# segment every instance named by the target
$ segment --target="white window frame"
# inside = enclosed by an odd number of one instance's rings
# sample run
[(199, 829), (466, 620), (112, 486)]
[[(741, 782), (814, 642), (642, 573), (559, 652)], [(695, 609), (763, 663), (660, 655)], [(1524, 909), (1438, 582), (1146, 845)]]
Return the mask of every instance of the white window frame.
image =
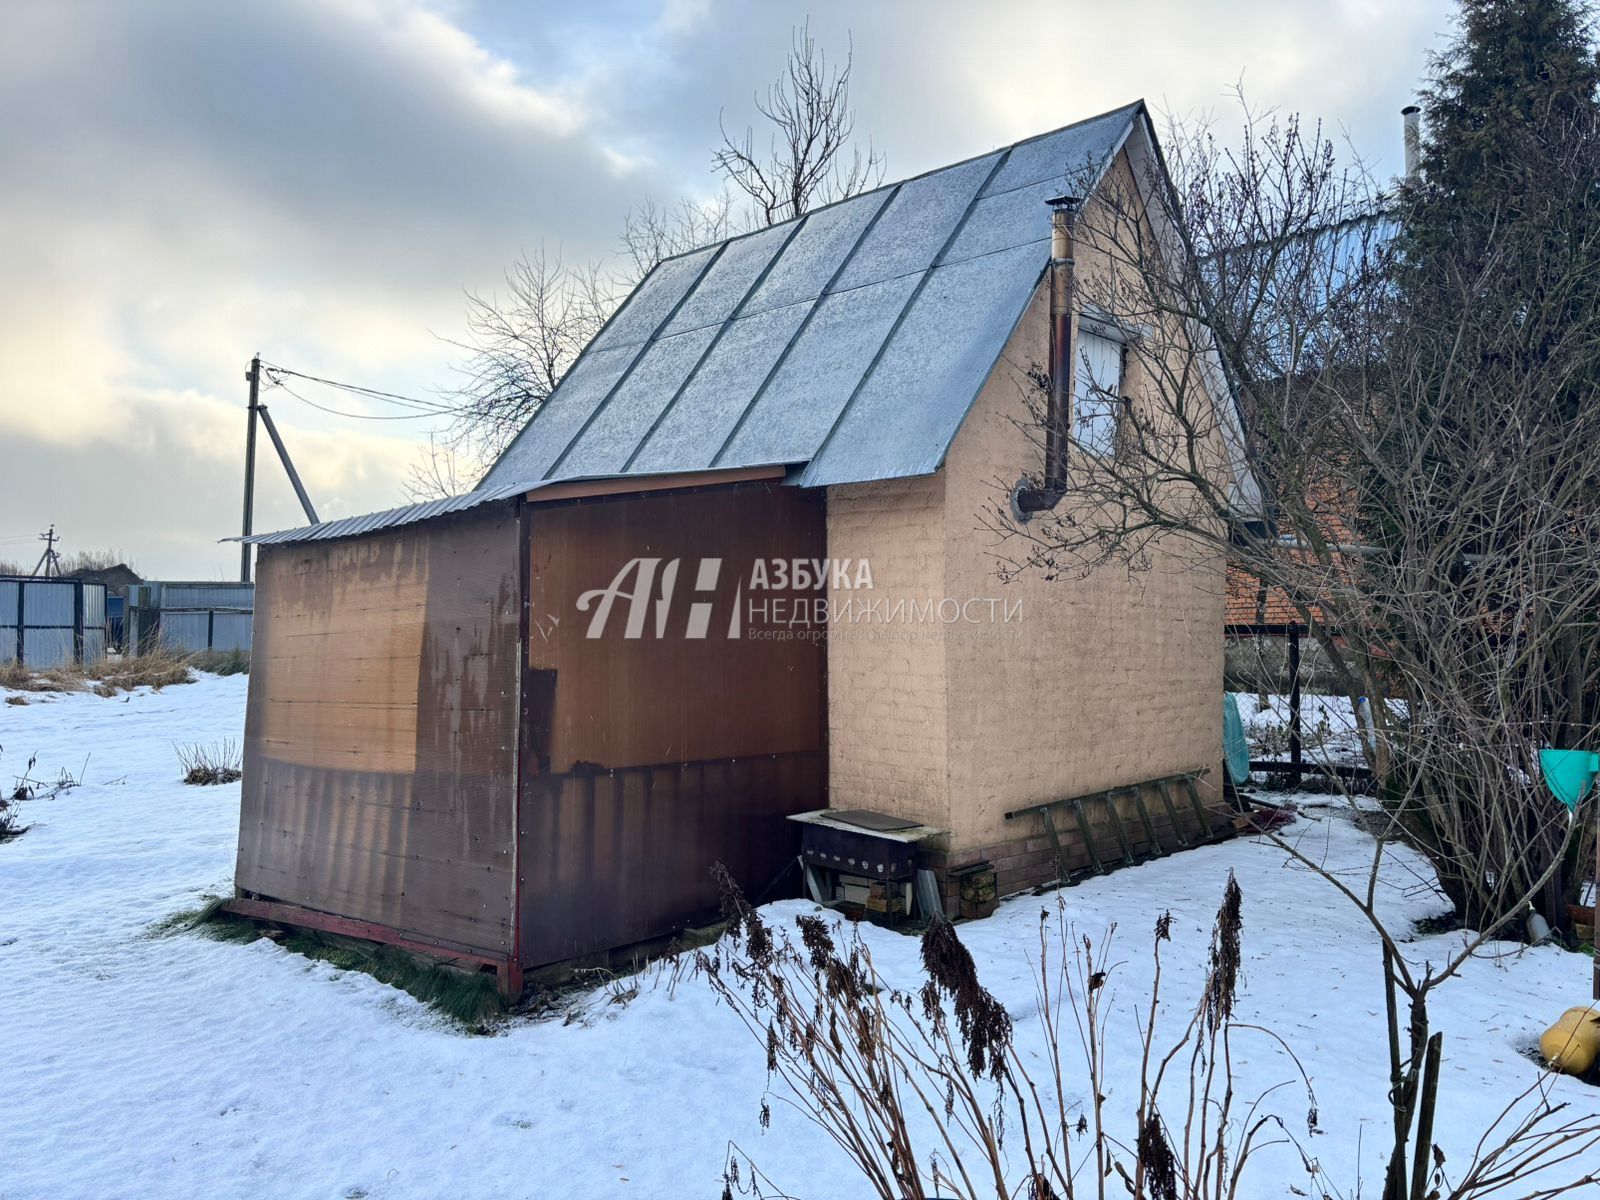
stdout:
[[(1073, 381), (1072, 443), (1080, 450), (1095, 457), (1106, 458), (1115, 456), (1125, 402), (1123, 383), (1126, 366), (1126, 332), (1114, 324), (1085, 315), (1080, 317), (1075, 355), (1076, 359)], [(1104, 377), (1114, 370), (1114, 379)]]

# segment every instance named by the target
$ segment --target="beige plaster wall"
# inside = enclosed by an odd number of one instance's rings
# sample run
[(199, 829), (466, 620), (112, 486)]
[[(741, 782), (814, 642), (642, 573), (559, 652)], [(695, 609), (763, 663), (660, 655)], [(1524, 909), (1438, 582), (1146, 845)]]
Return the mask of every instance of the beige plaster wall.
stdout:
[[(1206, 766), (1220, 787), (1224, 563), (1182, 547), (1156, 547), (1146, 571), (1104, 566), (1087, 577), (1032, 570), (1007, 583), (1000, 578), (1000, 560), (1026, 551), (992, 531), (1011, 484), (1042, 467), (1042, 453), (1030, 425), (1022, 372), (1047, 358), (1048, 297), (1041, 287), (936, 476), (829, 489), (828, 554), (833, 560), (869, 558), (881, 612), (902, 599), (960, 605), (956, 621), (862, 622), (862, 593), (830, 592), (829, 715), (831, 805), (879, 809), (952, 830), (951, 856), (1040, 834), (1036, 820), (1006, 821), (1003, 813), (1025, 805)], [(1091, 249), (1079, 247), (1078, 271), (1085, 280), (1109, 268)], [(1132, 356), (1124, 389), (1136, 405), (1146, 385)], [(1059, 512), (1091, 519), (1070, 493)], [(854, 598), (854, 617), (840, 619), (841, 602)]]
[(827, 551), (830, 559), (870, 562), (873, 586), (870, 590), (829, 589), (828, 726), (830, 805), (836, 808), (869, 808), (944, 828), (949, 825), (945, 646), (941, 640), (920, 637), (921, 629), (861, 616), (862, 606), (921, 603), (944, 592), (944, 475), (829, 488), (827, 507)]
[[(997, 557), (1023, 553), (988, 530), (1006, 491), (1026, 466), (1037, 470), (1042, 452), (1024, 429), (1026, 406), (1016, 373), (1045, 354), (1047, 301), (1041, 290), (954, 443), (945, 468), (945, 587), (952, 596), (1001, 596), (1003, 621), (989, 629), (966, 627), (945, 646), (952, 850), (996, 844), (1035, 832), (1035, 822), (1006, 821), (1003, 813), (1023, 806), (1202, 767), (1216, 772), (1220, 763), (1223, 654), (1224, 565), (1220, 557), (1198, 558), (1190, 548), (1156, 550), (1146, 571), (1104, 565), (1086, 577), (1066, 572), (1053, 580), (1034, 568), (1002, 584)], [(1126, 387), (1138, 404), (1140, 380), (1131, 361)], [(1062, 509), (1092, 520), (1069, 492)]]

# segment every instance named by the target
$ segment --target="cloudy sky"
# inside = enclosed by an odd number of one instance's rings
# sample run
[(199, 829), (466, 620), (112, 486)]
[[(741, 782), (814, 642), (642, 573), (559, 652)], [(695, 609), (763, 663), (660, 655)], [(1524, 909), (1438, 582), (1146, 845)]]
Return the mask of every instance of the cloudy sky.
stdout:
[[(1159, 111), (1233, 118), (1228, 92), (1241, 78), (1253, 102), (1321, 118), (1385, 173), (1399, 165), (1399, 116), (1451, 16), (1445, 0), (984, 0), (818, 0), (810, 5), (697, 0), (496, 3), (492, 0), (10, 0), (0, 53), (0, 529), (0, 559), (32, 561), (39, 548), (26, 540), (54, 521), (68, 550), (117, 548), (147, 577), (227, 578), (237, 570), (237, 549), (216, 542), (239, 528), (246, 364), (253, 353), (308, 373), (424, 397), (449, 384), (454, 354), (442, 340), (463, 330), (463, 289), (491, 290), (516, 254), (543, 246), (578, 261), (613, 255), (623, 214), (637, 201), (708, 195), (720, 111), (737, 128), (754, 116), (751, 99), (781, 68), (793, 25), (809, 15), (814, 36), (835, 53), (854, 43), (857, 128), (888, 156), (889, 179), (911, 175), (1145, 96)], [(428, 422), (338, 419), (273, 390), (267, 400), (324, 519), (404, 503), (401, 486)], [(304, 523), (264, 439), (256, 522), (259, 530)], [(308, 389), (303, 394), (349, 411), (393, 413)]]

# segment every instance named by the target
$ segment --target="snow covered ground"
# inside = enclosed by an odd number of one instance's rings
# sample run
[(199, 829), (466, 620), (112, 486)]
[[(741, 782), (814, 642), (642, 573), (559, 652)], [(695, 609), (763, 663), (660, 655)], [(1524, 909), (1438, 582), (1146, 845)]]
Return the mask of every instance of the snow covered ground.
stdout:
[[(1302, 743), (1304, 760), (1311, 763), (1363, 763), (1360, 732), (1348, 697), (1304, 692), (1301, 701)], [(1234, 693), (1253, 759), (1288, 759), (1288, 735), (1291, 711), (1288, 696), (1270, 694), (1263, 699), (1254, 693)]]
[[(441, 1195), (715, 1197), (730, 1140), (795, 1197), (832, 1198), (867, 1194), (825, 1137), (780, 1103), (763, 1133), (764, 1055), (700, 978), (648, 971), (635, 999), (619, 1004), (604, 988), (575, 1004), (571, 1021), (516, 1019), (493, 1037), (470, 1037), (373, 978), (311, 962), (264, 940), (242, 945), (152, 930), (163, 919), (231, 886), (239, 787), (183, 787), (172, 743), (239, 738), (247, 680), (209, 677), (196, 684), (108, 700), (84, 693), (0, 706), (0, 785), (37, 753), (36, 779), (88, 766), (82, 787), (22, 806), (32, 831), (0, 848), (0, 1197), (436, 1197)], [(1241, 1013), (1287, 1037), (1313, 1077), (1323, 1130), (1308, 1146), (1344, 1194), (1379, 1191), (1387, 1083), (1376, 941), (1354, 910), (1269, 843), (1241, 840), (1124, 871), (1058, 894), (1078, 928), (1096, 935), (1116, 921), (1121, 967), (1110, 1034), (1115, 1051), (1131, 1055), (1137, 1043), (1133, 1004), (1148, 979), (1149, 929), (1166, 907), (1178, 917), (1164, 972), (1173, 1015), (1193, 1002), (1213, 914), (1230, 868), (1244, 889), (1246, 984)], [(1464, 1163), (1479, 1130), (1540, 1073), (1523, 1051), (1564, 1008), (1588, 1000), (1590, 960), (1556, 950), (1498, 946), (1438, 993), (1434, 1021), (1446, 1034), (1439, 1137), (1453, 1166)], [(1013, 1011), (1023, 1046), (1037, 1045), (1030, 963), (1044, 899), (1023, 897), (960, 931), (986, 983)], [(1360, 878), (1371, 842), (1335, 808), (1310, 809), (1288, 832), (1319, 859)], [(1398, 927), (1444, 909), (1415, 860), (1397, 854), (1383, 876), (1384, 911)], [(897, 984), (917, 984), (917, 940), (867, 927), (877, 968)], [(1293, 1074), (1265, 1044), (1241, 1052), (1241, 1076), (1258, 1090)], [(1554, 1091), (1577, 1111), (1600, 1113), (1600, 1089), (1557, 1079)], [(1304, 1177), (1283, 1170), (1258, 1176), (1255, 1195), (1283, 1196)], [(1414, 960), (1442, 960), (1453, 934), (1410, 942)], [(1304, 1102), (1286, 1088), (1280, 1110), (1291, 1125), (1304, 1120)], [(812, 907), (792, 900), (763, 910), (779, 924)]]

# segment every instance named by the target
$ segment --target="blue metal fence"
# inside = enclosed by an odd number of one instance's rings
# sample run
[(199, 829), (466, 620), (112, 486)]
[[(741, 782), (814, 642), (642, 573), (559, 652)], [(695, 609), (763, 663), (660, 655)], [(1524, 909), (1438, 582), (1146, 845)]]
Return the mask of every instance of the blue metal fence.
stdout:
[(53, 578), (0, 576), (0, 662), (19, 662), (38, 669), (99, 660), (106, 651), (106, 586), (98, 583)]
[(130, 652), (142, 652), (161, 647), (181, 654), (210, 650), (250, 650), (254, 591), (253, 583), (147, 582), (130, 586), (125, 624)]

